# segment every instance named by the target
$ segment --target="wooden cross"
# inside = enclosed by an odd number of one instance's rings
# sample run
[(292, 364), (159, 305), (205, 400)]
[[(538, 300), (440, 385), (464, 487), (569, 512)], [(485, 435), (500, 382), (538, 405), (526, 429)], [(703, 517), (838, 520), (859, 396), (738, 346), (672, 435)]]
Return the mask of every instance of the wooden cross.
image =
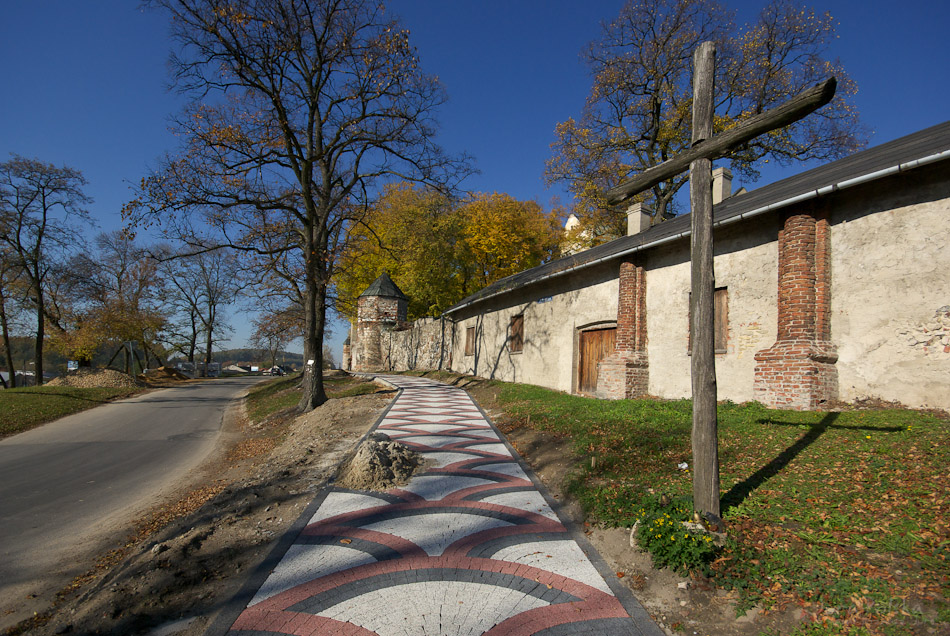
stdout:
[(693, 486), (694, 510), (715, 529), (722, 530), (718, 457), (717, 401), (714, 342), (714, 322), (713, 213), (711, 174), (712, 160), (724, 156), (740, 145), (762, 134), (797, 121), (831, 101), (837, 87), (833, 77), (803, 92), (777, 107), (749, 119), (719, 135), (713, 136), (715, 43), (703, 42), (694, 53), (692, 145), (690, 149), (646, 170), (636, 177), (608, 191), (605, 198), (613, 206), (690, 167), (691, 243), (691, 363), (693, 410), (692, 416)]

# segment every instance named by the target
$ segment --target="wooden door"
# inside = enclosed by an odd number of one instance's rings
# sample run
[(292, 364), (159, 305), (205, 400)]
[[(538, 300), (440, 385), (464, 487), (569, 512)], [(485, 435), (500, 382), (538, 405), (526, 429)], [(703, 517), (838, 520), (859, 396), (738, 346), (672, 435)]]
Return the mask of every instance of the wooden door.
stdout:
[(596, 392), (597, 378), (597, 366), (600, 360), (611, 354), (615, 349), (616, 327), (599, 329), (580, 332), (579, 345), (578, 382), (578, 392), (592, 394)]

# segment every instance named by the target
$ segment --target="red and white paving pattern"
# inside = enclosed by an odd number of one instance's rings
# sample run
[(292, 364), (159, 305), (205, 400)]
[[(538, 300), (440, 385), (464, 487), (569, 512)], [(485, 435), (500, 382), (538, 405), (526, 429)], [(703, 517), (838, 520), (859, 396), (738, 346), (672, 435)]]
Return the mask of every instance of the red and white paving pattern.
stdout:
[(630, 635), (663, 634), (629, 595), (621, 603), (611, 586), (561, 521), (496, 429), (464, 391), (422, 378), (387, 376), (382, 378), (402, 391), (375, 429), (425, 455), (431, 468), (413, 478), (408, 485), (381, 493), (332, 488), (288, 551), (232, 625), (229, 634), (248, 636), (283, 634), (377, 636), (455, 635)]

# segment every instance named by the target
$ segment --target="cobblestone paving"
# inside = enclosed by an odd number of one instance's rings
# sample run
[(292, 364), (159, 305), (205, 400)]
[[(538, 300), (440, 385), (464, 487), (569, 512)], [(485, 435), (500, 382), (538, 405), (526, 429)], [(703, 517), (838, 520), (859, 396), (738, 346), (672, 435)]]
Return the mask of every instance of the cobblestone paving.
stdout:
[(579, 634), (622, 635), (663, 634), (629, 594), (603, 574), (560, 520), (505, 441), (465, 392), (430, 380), (387, 375), (383, 379), (403, 390), (375, 429), (423, 453), (431, 467), (404, 487), (381, 493), (332, 488), (281, 561), (231, 627), (230, 633), (247, 636), (267, 634), (385, 636), (464, 634), (565, 636)]

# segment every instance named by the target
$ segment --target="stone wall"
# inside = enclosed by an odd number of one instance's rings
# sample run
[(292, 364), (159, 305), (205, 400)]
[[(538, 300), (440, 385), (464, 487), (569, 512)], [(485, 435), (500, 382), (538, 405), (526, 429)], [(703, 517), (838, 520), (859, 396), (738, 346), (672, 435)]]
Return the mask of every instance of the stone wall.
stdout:
[[(597, 325), (612, 326), (617, 320), (618, 279), (616, 263), (606, 263), (528, 286), (514, 293), (480, 303), (477, 308), (457, 312), (452, 371), (514, 382), (524, 382), (568, 392), (576, 392), (578, 349), (578, 335), (581, 330)], [(512, 352), (508, 346), (509, 328), (512, 316), (523, 315), (523, 349), (519, 352)], [(475, 329), (475, 347), (469, 356), (464, 353), (467, 328)]]
[[(950, 215), (950, 181), (947, 166), (937, 163), (715, 229), (715, 287), (726, 291), (727, 315), (725, 344), (715, 357), (719, 400), (757, 400), (776, 408), (808, 409), (868, 397), (899, 401), (910, 406), (950, 408), (950, 314), (948, 226)], [(374, 370), (442, 369), (577, 393), (579, 344), (583, 331), (616, 327), (615, 352), (600, 362), (597, 394), (619, 399), (647, 393), (667, 399), (690, 396), (689, 317), (689, 241), (684, 239), (638, 254), (622, 262), (614, 260), (530, 284), (454, 312), (450, 319), (428, 319), (410, 324), (393, 320), (391, 307), (366, 308), (376, 320), (360, 322), (354, 327), (353, 367)], [(518, 315), (523, 325), (523, 348), (513, 351), (510, 345), (512, 319)]]
[(451, 320), (443, 318), (423, 318), (415, 321), (400, 329), (382, 329), (380, 336), (380, 344), (381, 358), (378, 369), (388, 371), (431, 370), (447, 369), (451, 367), (452, 357), (452, 345), (454, 324)]
[[(739, 223), (715, 229), (715, 287), (726, 290), (728, 316), (725, 350), (715, 355), (718, 396), (740, 402), (753, 399), (754, 353), (776, 342), (777, 246), (775, 239), (780, 225), (772, 214), (756, 218), (754, 223)], [(648, 393), (668, 398), (685, 398), (691, 395), (691, 358), (689, 352), (689, 310), (690, 288), (689, 239), (651, 250), (646, 261), (648, 357), (650, 370)]]
[(379, 296), (361, 296), (358, 300), (358, 322), (389, 322), (393, 323), (406, 321), (406, 309), (407, 303), (399, 298)]
[(865, 189), (865, 197), (843, 199), (832, 208), (831, 223), (831, 335), (838, 348), (838, 378), (840, 399), (848, 402), (867, 397), (901, 402), (911, 406), (950, 409), (950, 256), (950, 180), (947, 167), (939, 164), (887, 178)]

